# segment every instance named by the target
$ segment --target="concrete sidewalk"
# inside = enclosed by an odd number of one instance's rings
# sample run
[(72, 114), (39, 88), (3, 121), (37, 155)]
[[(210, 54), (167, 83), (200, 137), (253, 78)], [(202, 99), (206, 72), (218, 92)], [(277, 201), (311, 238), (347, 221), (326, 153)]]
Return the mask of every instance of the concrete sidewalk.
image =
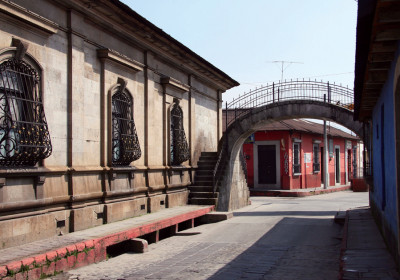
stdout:
[(181, 226), (184, 228), (193, 227), (194, 223), (194, 219), (201, 217), (212, 211), (215, 206), (206, 206), (188, 205), (186, 206), (176, 207), (149, 214), (80, 231), (71, 233), (63, 236), (58, 236), (48, 239), (38, 241), (23, 245), (0, 250), (0, 279), (4, 280), (19, 279), (38, 279), (48, 276), (54, 275), (62, 271), (73, 269), (92, 263), (101, 261), (106, 259), (108, 247), (121, 242), (145, 235), (153, 234), (156, 242), (158, 240), (159, 234), (164, 228), (167, 231), (178, 231)]
[(400, 276), (396, 269), (395, 261), (388, 251), (383, 239), (373, 218), (369, 207), (359, 207), (361, 208), (351, 209), (346, 211), (346, 215), (344, 227), (344, 235), (341, 254), (340, 279), (400, 279)]
[(351, 185), (344, 185), (346, 186), (340, 185), (342, 186), (334, 186), (326, 188), (326, 189), (322, 187), (312, 188), (301, 189), (287, 190), (283, 190), (279, 189), (275, 190), (274, 189), (250, 188), (250, 195), (253, 196), (261, 196), (284, 197), (302, 197), (315, 195), (324, 194), (335, 192), (349, 190), (351, 189)]

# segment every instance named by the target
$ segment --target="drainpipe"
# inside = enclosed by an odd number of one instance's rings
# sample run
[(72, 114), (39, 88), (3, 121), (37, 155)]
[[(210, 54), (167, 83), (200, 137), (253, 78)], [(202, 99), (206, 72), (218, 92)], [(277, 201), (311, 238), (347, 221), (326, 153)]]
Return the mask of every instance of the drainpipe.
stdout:
[(323, 173), (324, 179), (324, 189), (327, 189), (329, 185), (329, 180), (328, 159), (329, 155), (328, 148), (327, 131), (326, 120), (324, 120), (324, 163), (323, 161), (324, 169), (324, 175)]

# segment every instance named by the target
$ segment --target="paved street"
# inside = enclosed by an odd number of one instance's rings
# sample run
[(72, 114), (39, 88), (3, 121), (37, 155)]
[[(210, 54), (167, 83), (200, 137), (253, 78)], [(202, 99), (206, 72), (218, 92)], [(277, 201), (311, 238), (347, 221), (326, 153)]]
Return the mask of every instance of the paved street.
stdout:
[(368, 205), (368, 193), (355, 193), (347, 191), (301, 198), (252, 197), (252, 205), (235, 211), (235, 218), (219, 223), (204, 225), (180, 232), (176, 235), (149, 246), (149, 252), (142, 254), (127, 253), (100, 263), (78, 269), (53, 277), (53, 279), (242, 279), (338, 279), (342, 226), (334, 223), (333, 218), (337, 211), (344, 211), (350, 208)]

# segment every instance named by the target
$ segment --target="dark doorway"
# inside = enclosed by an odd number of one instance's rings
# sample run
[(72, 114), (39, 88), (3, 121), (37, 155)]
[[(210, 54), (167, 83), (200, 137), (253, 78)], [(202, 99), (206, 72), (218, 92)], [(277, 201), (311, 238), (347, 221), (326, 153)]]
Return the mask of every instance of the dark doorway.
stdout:
[(325, 157), (324, 153), (324, 149), (325, 148), (321, 147), (321, 158), (320, 156), (321, 162), (321, 169), (320, 173), (321, 179), (321, 183), (324, 184), (324, 163), (325, 165), (324, 157)]
[(337, 147), (335, 150), (335, 165), (336, 183), (340, 183), (340, 151)]
[(385, 210), (386, 204), (386, 195), (385, 166), (385, 144), (384, 146), (385, 141), (384, 136), (385, 136), (384, 131), (384, 104), (382, 104), (381, 107), (381, 129), (380, 133), (381, 149), (381, 164), (382, 188), (382, 210)]
[(348, 166), (348, 170), (347, 172), (348, 178), (347, 177), (348, 181), (349, 183), (351, 179), (351, 174), (352, 174), (351, 170), (352, 160), (352, 150), (348, 150), (348, 154), (347, 152), (348, 156), (347, 160)]
[(258, 148), (258, 183), (261, 184), (276, 184), (276, 146), (274, 145), (259, 145)]

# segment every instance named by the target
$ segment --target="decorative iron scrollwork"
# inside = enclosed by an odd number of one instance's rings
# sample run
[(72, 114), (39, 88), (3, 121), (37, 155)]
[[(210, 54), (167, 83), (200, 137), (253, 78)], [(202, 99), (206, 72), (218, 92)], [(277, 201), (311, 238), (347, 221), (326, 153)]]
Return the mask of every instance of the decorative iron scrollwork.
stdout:
[(141, 151), (133, 117), (133, 101), (129, 94), (124, 91), (125, 86), (120, 86), (119, 90), (112, 96), (112, 165), (127, 165), (141, 157)]
[(171, 165), (178, 165), (183, 162), (188, 160), (190, 156), (189, 149), (184, 130), (183, 121), (183, 114), (182, 110), (179, 105), (179, 100), (174, 99), (174, 103), (171, 110), (170, 115), (170, 145)]
[(34, 166), (37, 162), (50, 156), (52, 152), (52, 147), (48, 127), (46, 120), (41, 96), (40, 79), (39, 73), (31, 66), (22, 60), (12, 58), (5, 61), (0, 64), (0, 166)]

